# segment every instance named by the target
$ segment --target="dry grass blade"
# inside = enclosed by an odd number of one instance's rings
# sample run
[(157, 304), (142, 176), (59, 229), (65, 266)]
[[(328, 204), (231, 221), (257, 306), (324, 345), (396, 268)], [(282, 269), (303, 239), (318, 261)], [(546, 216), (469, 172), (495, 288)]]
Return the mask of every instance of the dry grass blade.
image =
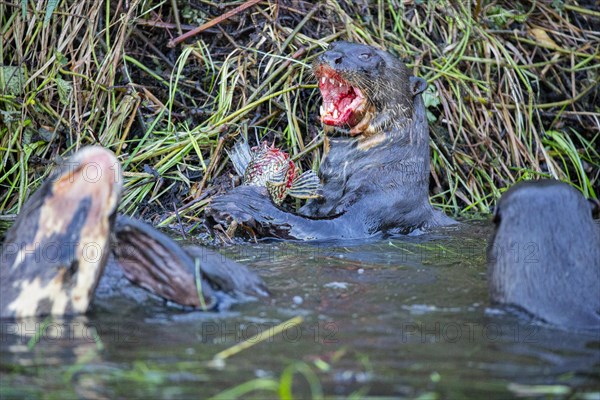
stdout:
[[(326, 44), (342, 38), (386, 48), (408, 62), (416, 74), (428, 78), (429, 86), (424, 96), (431, 128), (432, 170), (432, 201), (450, 214), (487, 212), (503, 189), (519, 179), (554, 177), (571, 182), (588, 196), (597, 197), (600, 189), (600, 88), (600, 9), (559, 2), (477, 2), (471, 8), (470, 3), (330, 0), (326, 2), (290, 1), (266, 2), (240, 1), (221, 6), (213, 2), (135, 1), (125, 2), (59, 2), (46, 25), (44, 2), (26, 3), (25, 18), (19, 7), (0, 1), (2, 36), (0, 59), (0, 157), (4, 166), (0, 174), (0, 208), (4, 214), (16, 214), (29, 192), (37, 186), (56, 158), (89, 143), (99, 143), (117, 152), (124, 166), (126, 179), (122, 210), (166, 226), (179, 220), (193, 229), (202, 221), (202, 209), (214, 195), (230, 188), (233, 170), (223, 152), (241, 132), (253, 143), (259, 140), (275, 141), (305, 169), (317, 169), (321, 159), (323, 136), (318, 117), (319, 96), (308, 66)], [(172, 49), (168, 47), (181, 31), (191, 31), (197, 41)]]

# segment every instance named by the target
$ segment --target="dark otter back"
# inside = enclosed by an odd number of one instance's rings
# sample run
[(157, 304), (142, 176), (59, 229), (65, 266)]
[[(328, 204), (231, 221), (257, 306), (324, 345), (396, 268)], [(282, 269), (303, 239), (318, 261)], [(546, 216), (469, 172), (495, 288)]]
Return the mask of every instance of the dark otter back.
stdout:
[(593, 221), (589, 204), (578, 191), (567, 184), (551, 180), (517, 184), (503, 195), (498, 204), (495, 217), (497, 227), (488, 250), (488, 266), (490, 299), (495, 303), (516, 306), (552, 324), (575, 329), (600, 328), (600, 226)]

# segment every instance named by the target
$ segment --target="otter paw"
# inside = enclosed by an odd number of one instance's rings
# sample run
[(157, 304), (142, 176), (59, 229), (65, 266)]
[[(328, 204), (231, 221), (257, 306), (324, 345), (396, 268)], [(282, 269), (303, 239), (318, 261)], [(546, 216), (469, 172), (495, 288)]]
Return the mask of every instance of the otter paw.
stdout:
[(257, 221), (261, 219), (260, 215), (269, 208), (274, 206), (266, 189), (261, 187), (243, 185), (234, 188), (226, 194), (214, 198), (205, 210), (206, 219), (211, 228), (215, 228), (218, 224), (225, 231), (229, 237), (234, 236), (235, 232), (238, 228), (243, 228), (253, 230), (257, 228)]

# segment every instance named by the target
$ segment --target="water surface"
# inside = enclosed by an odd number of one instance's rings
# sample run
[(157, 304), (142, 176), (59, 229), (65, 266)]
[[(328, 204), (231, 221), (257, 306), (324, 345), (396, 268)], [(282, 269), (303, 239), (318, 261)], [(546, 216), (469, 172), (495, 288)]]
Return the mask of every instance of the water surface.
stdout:
[[(272, 292), (271, 298), (236, 304), (223, 313), (184, 313), (155, 299), (138, 305), (136, 295), (100, 297), (89, 315), (71, 319), (33, 319), (16, 323), (2, 321), (0, 397), (178, 398), (184, 396), (205, 398), (257, 378), (280, 378), (286, 368), (307, 368), (314, 373), (325, 394), (346, 396), (351, 394), (388, 395), (395, 397), (452, 398), (474, 397), (505, 398), (519, 394), (554, 393), (560, 398), (571, 394), (598, 399), (600, 387), (600, 339), (597, 334), (565, 332), (490, 308), (487, 300), (485, 241), (491, 230), (485, 223), (472, 223), (460, 230), (382, 240), (308, 243), (265, 243), (224, 248), (219, 251), (258, 270)], [(211, 362), (215, 354), (259, 333), (267, 336), (274, 326), (300, 315), (305, 321), (220, 363)], [(303, 375), (295, 374), (293, 389), (297, 398), (311, 395), (310, 387)], [(42, 333), (37, 344), (32, 338), (37, 331)]]

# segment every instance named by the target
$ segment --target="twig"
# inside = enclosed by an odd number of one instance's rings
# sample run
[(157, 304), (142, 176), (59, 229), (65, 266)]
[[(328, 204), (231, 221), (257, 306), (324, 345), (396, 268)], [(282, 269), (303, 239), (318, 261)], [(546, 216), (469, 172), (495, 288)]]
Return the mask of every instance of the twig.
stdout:
[(168, 57), (163, 53), (141, 32), (136, 28), (133, 29), (133, 34), (141, 40), (151, 49), (152, 49), (157, 56), (166, 63), (172, 68), (174, 68), (174, 65)]
[(567, 4), (563, 4), (565, 9), (584, 14), (590, 15), (595, 17), (600, 18), (600, 12), (585, 8)]
[[(176, 24), (159, 21), (155, 21), (139, 19), (134, 22), (138, 25), (154, 27), (169, 29), (177, 29), (178, 27)], [(182, 31), (190, 31), (196, 28), (195, 26), (191, 25), (184, 24), (180, 24), (179, 28), (180, 27)]]
[(187, 238), (185, 232), (180, 216), (179, 211), (175, 202), (172, 202), (172, 205), (174, 209), (174, 212), (177, 218), (181, 233), (184, 240), (188, 239)]
[(171, 5), (175, 22), (177, 29), (179, 35), (182, 35), (182, 30), (179, 15), (179, 13), (176, 0), (171, 0)]
[(193, 198), (196, 199), (201, 195), (204, 188), (207, 180), (209, 176), (212, 172), (217, 164), (220, 158), (220, 154), (222, 150), (224, 142), (224, 138), (220, 137), (218, 142), (208, 167), (207, 168), (202, 180), (196, 189), (195, 187)]
[(167, 46), (172, 48), (183, 41), (200, 33), (218, 24), (236, 14), (256, 4), (262, 0), (250, 0), (245, 3), (239, 6), (234, 9), (223, 14), (222, 15), (211, 20), (197, 28), (190, 31), (168, 42)]

